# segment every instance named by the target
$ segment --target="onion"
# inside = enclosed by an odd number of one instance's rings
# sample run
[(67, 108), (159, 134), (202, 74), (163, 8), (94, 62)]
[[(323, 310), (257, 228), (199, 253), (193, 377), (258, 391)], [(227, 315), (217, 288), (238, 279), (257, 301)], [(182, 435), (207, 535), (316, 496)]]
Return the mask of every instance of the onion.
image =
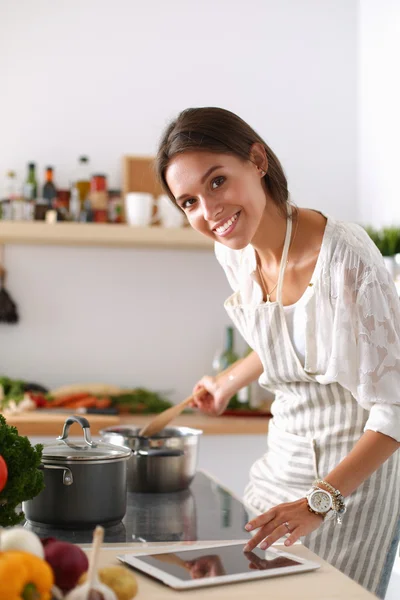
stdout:
[(21, 527), (15, 527), (10, 529), (3, 529), (1, 536), (1, 551), (21, 551), (36, 555), (37, 556), (42, 559), (44, 558), (44, 550), (40, 538), (35, 533)]
[(83, 573), (87, 571), (88, 567), (88, 559), (84, 551), (78, 546), (68, 542), (59, 541), (51, 538), (47, 540), (43, 540), (45, 560), (49, 563), (53, 570), (56, 584), (64, 593), (74, 588), (78, 580)]

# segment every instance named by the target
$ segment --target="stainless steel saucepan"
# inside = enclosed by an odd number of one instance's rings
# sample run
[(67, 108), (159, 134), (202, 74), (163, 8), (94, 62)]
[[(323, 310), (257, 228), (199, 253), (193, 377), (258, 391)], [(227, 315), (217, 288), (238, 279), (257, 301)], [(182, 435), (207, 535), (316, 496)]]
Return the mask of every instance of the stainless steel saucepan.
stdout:
[(108, 443), (126, 447), (133, 451), (128, 461), (127, 478), (127, 484), (128, 492), (175, 492), (188, 488), (194, 477), (196, 472), (198, 457), (199, 441), (202, 430), (183, 427), (172, 427), (166, 428), (152, 437), (143, 437), (139, 435), (140, 427), (132, 426), (116, 426), (106, 428), (100, 431), (103, 440)]

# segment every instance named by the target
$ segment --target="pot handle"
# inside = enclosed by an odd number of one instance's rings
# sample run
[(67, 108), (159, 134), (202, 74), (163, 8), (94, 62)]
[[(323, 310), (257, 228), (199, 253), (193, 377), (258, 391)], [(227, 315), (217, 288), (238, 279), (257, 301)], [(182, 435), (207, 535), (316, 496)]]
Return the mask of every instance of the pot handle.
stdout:
[(144, 449), (143, 448), (133, 451), (134, 456), (145, 456), (152, 457), (150, 456), (169, 457), (176, 457), (183, 456), (184, 452), (181, 450), (165, 448), (166, 449), (160, 448), (154, 448)]
[(63, 484), (67, 486), (72, 485), (73, 481), (73, 477), (72, 473), (70, 469), (64, 466), (52, 465), (42, 463), (40, 466), (41, 469), (50, 469), (63, 470)]
[(75, 422), (81, 426), (83, 430), (84, 440), (87, 444), (87, 445), (91, 447), (95, 447), (97, 445), (91, 440), (90, 426), (88, 421), (86, 418), (78, 416), (72, 416), (67, 418), (64, 424), (63, 429), (61, 436), (57, 436), (57, 440), (66, 441), (68, 438), (68, 434), (70, 426)]

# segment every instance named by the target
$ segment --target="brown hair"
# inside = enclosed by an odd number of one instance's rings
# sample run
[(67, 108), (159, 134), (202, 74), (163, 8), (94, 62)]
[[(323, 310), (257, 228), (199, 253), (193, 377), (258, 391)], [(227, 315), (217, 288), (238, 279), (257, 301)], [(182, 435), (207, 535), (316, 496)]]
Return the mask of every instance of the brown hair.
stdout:
[(213, 107), (206, 107), (202, 108), (189, 108), (181, 112), (178, 116), (167, 128), (161, 140), (155, 162), (156, 174), (164, 190), (173, 201), (175, 200), (169, 188), (165, 178), (166, 170), (172, 159), (177, 155), (189, 151), (205, 151), (232, 154), (244, 160), (250, 160), (250, 150), (254, 143), (261, 143), (265, 149), (268, 161), (268, 169), (264, 178), (267, 189), (274, 202), (286, 214), (286, 205), (289, 196), (286, 177), (278, 158), (264, 141), (248, 124), (235, 114), (225, 109)]

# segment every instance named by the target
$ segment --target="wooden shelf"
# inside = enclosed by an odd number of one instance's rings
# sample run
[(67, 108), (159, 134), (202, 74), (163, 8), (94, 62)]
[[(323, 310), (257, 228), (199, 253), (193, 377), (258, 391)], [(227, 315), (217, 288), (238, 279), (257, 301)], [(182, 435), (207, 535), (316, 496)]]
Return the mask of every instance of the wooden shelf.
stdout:
[(212, 249), (213, 242), (190, 228), (186, 228), (137, 227), (121, 224), (73, 223), (60, 222), (52, 224), (41, 222), (16, 222), (0, 221), (0, 244), (9, 244), (79, 246), (137, 247), (184, 249)]

